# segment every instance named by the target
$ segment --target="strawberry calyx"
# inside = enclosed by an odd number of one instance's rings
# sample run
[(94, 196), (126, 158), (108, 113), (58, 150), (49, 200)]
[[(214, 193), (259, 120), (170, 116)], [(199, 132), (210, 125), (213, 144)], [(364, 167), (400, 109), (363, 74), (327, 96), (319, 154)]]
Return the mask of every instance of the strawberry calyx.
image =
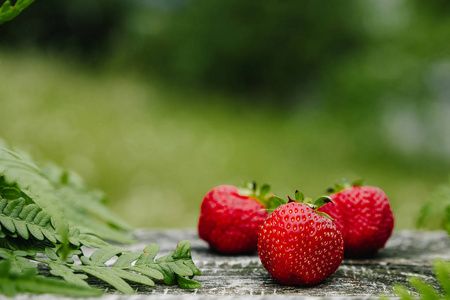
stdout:
[(340, 182), (335, 184), (334, 187), (331, 187), (327, 189), (328, 194), (337, 193), (343, 190), (351, 188), (357, 186), (361, 187), (362, 185), (363, 187), (363, 179), (358, 179), (350, 183), (347, 179), (343, 178)]
[(279, 206), (284, 204), (289, 203), (297, 202), (302, 203), (308, 206), (312, 209), (318, 214), (326, 217), (333, 221), (335, 221), (329, 215), (325, 213), (317, 210), (321, 207), (329, 203), (333, 203), (331, 197), (327, 196), (322, 196), (318, 198), (314, 201), (310, 198), (305, 198), (304, 194), (298, 190), (296, 190), (294, 196), (293, 200), (289, 195), (287, 203), (284, 199), (274, 196), (269, 199), (269, 203), (273, 205), (268, 209), (273, 211)]
[(247, 196), (258, 201), (259, 202), (266, 208), (270, 207), (269, 200), (270, 198), (274, 196), (274, 194), (270, 192), (271, 187), (267, 184), (263, 184), (260, 188), (254, 181), (252, 182), (246, 182), (245, 187), (239, 188), (238, 187), (239, 193), (240, 195)]

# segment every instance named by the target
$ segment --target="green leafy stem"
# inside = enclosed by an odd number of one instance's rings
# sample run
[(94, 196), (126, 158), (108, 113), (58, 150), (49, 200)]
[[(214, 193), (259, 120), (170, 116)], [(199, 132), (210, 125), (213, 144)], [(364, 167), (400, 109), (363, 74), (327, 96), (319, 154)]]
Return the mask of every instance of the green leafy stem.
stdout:
[[(76, 249), (72, 250), (72, 254), (77, 255), (79, 260), (62, 261), (58, 253), (58, 247), (53, 248), (47, 247), (44, 252), (47, 258), (38, 257), (34, 251), (10, 250), (0, 248), (0, 262), (6, 270), (4, 277), (8, 279), (0, 284), (0, 293), (7, 295), (13, 295), (17, 292), (35, 292), (39, 294), (39, 290), (33, 290), (34, 284), (42, 280), (42, 276), (37, 275), (37, 265), (34, 261), (47, 265), (50, 269), (50, 274), (61, 278), (64, 280), (57, 280), (67, 287), (77, 287), (84, 288), (83, 292), (89, 297), (94, 295), (86, 292), (91, 291), (95, 294), (102, 294), (102, 292), (96, 291), (85, 281), (89, 275), (97, 278), (109, 284), (122, 293), (131, 295), (135, 292), (128, 282), (129, 281), (149, 286), (155, 286), (155, 279), (169, 285), (178, 284), (179, 288), (190, 289), (196, 289), (202, 285), (191, 277), (202, 274), (192, 260), (190, 250), (191, 244), (187, 241), (181, 241), (172, 253), (156, 259), (160, 247), (156, 244), (150, 244), (144, 248), (142, 253), (130, 251), (117, 246), (109, 245), (96, 250), (89, 256), (84, 256), (81, 250)], [(61, 294), (61, 289), (52, 289), (51, 283), (56, 283), (55, 279), (49, 282), (46, 293), (54, 293)], [(116, 261), (110, 265), (105, 264), (112, 259)], [(70, 291), (66, 291), (62, 294), (70, 294)]]
[[(105, 282), (124, 294), (135, 293), (129, 282), (152, 286), (158, 283), (177, 285), (182, 288), (193, 289), (200, 287), (200, 283), (192, 279), (196, 275), (202, 274), (192, 261), (189, 241), (181, 241), (173, 252), (158, 258), (159, 246), (151, 243), (140, 252), (134, 252), (107, 242), (126, 243), (136, 242), (131, 233), (131, 227), (105, 206), (105, 198), (101, 192), (88, 190), (85, 184), (76, 174), (63, 170), (57, 166), (48, 164), (45, 168), (38, 167), (26, 153), (13, 152), (0, 140), (0, 293), (9, 296), (24, 292), (37, 293), (53, 293), (81, 297), (95, 296), (104, 292), (90, 285), (86, 279), (93, 276)], [(46, 277), (39, 275), (38, 264), (45, 264), (49, 268), (50, 276)], [(77, 293), (72, 292), (78, 289)]]
[(17, 16), (26, 8), (35, 1), (33, 0), (19, 0), (11, 2), (11, 0), (6, 0), (0, 7), (0, 24), (11, 20)]
[[(413, 295), (407, 288), (401, 285), (395, 285), (394, 290), (395, 294), (402, 300), (450, 300), (450, 262), (440, 260), (436, 260), (433, 267), (437, 282), (439, 285), (439, 289), (437, 289), (430, 284), (416, 277), (409, 277), (409, 284), (418, 292), (418, 296)], [(382, 295), (379, 299), (385, 300), (390, 299)]]

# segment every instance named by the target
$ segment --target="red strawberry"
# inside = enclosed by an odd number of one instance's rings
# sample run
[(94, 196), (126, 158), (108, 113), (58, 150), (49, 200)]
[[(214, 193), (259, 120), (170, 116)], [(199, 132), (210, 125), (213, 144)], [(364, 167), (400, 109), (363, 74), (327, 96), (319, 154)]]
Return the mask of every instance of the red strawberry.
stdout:
[(317, 212), (317, 208), (330, 201), (330, 197), (321, 197), (313, 203), (303, 201), (303, 195), (296, 190), (296, 198), (299, 202), (289, 199), (288, 203), (280, 206), (270, 214), (260, 231), (258, 237), (258, 251), (263, 266), (279, 283), (289, 285), (313, 285), (318, 283), (335, 272), (343, 260), (344, 253), (342, 236), (332, 220), (325, 214)]
[(383, 248), (391, 235), (394, 227), (394, 218), (387, 195), (380, 188), (369, 186), (359, 186), (362, 184), (357, 182), (353, 186), (345, 185), (336, 185), (336, 188), (331, 190), (334, 193), (330, 195), (334, 203), (323, 207), (319, 210), (328, 214), (336, 220), (336, 224), (342, 233), (344, 239), (345, 255), (349, 257), (369, 257), (374, 255), (379, 249)]
[(256, 189), (256, 185), (253, 183), (250, 189), (239, 189), (236, 187), (228, 185), (222, 185), (214, 188), (206, 194), (202, 202), (198, 226), (198, 233), (200, 237), (208, 243), (211, 249), (224, 253), (239, 253), (256, 251), (257, 247), (257, 233), (260, 227), (269, 214), (262, 203), (267, 203), (268, 193), (270, 189), (268, 185), (263, 185), (260, 189)]

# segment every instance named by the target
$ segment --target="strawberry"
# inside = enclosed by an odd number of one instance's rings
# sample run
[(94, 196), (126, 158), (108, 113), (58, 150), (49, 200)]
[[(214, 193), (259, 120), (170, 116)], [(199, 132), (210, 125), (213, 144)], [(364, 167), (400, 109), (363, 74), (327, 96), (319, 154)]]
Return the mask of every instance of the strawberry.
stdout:
[(345, 253), (346, 257), (369, 257), (374, 255), (379, 249), (383, 248), (391, 235), (394, 227), (394, 216), (388, 199), (386, 195), (380, 188), (371, 186), (362, 186), (361, 182), (355, 182), (352, 186), (345, 184), (336, 185), (335, 189), (330, 189), (332, 199), (334, 203), (319, 209), (336, 219), (336, 225), (343, 234)]
[(257, 248), (257, 233), (260, 227), (268, 215), (266, 208), (270, 188), (268, 185), (264, 185), (258, 190), (253, 182), (248, 188), (242, 189), (229, 185), (221, 185), (214, 188), (207, 193), (203, 199), (201, 206), (198, 227), (198, 231), (199, 237), (207, 242), (211, 249), (224, 253), (237, 253), (254, 252)]
[(318, 283), (335, 272), (343, 260), (344, 253), (342, 236), (332, 220), (326, 214), (316, 211), (319, 207), (331, 201), (330, 197), (320, 197), (313, 204), (309, 201), (305, 201), (301, 192), (295, 192), (297, 202), (289, 198), (288, 203), (281, 199), (277, 198), (280, 203), (284, 203), (271, 213), (264, 223), (258, 235), (258, 251), (263, 266), (279, 283), (287, 285), (313, 285)]

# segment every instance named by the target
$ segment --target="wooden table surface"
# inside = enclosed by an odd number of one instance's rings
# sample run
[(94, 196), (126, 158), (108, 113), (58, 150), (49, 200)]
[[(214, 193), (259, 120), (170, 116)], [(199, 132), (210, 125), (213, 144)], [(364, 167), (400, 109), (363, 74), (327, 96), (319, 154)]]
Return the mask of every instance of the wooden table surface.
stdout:
[[(138, 230), (136, 234), (141, 242), (135, 245), (128, 246), (129, 250), (140, 251), (149, 243), (156, 243), (160, 245), (160, 255), (164, 255), (172, 251), (180, 240), (188, 240), (193, 245), (191, 249), (193, 260), (202, 272), (202, 276), (196, 276), (194, 279), (202, 283), (202, 287), (195, 290), (183, 290), (176, 286), (159, 285), (151, 287), (134, 284), (137, 295), (127, 296), (119, 294), (112, 288), (101, 282), (95, 282), (95, 285), (106, 290), (106, 294), (98, 299), (103, 300), (118, 300), (177, 299), (181, 298), (186, 299), (234, 299), (239, 298), (268, 299), (374, 299), (382, 293), (392, 296), (392, 284), (397, 283), (406, 284), (408, 276), (417, 276), (431, 283), (435, 283), (432, 268), (432, 261), (438, 258), (450, 260), (450, 240), (445, 232), (433, 232), (405, 231), (395, 232), (384, 249), (373, 258), (360, 260), (344, 259), (340, 267), (333, 275), (314, 287), (283, 286), (274, 281), (262, 266), (257, 253), (252, 255), (234, 256), (217, 254), (210, 251), (206, 243), (198, 238), (196, 230), (192, 229), (186, 230)], [(39, 296), (21, 295), (13, 299), (49, 299), (64, 299), (61, 297), (43, 295)]]

